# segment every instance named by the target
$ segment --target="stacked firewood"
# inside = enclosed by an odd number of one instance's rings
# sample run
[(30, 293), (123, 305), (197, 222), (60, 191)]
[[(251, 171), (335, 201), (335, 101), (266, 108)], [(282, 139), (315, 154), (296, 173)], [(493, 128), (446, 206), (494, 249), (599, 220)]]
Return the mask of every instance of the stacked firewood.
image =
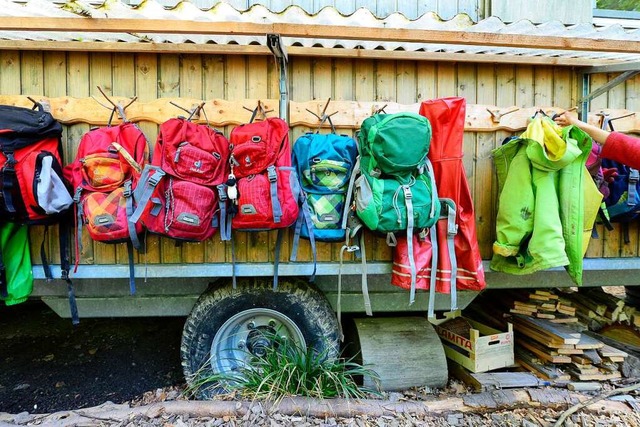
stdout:
[(629, 354), (587, 334), (589, 327), (606, 319), (611, 323), (630, 322), (634, 318), (635, 310), (625, 304), (623, 300), (598, 289), (576, 292), (548, 290), (497, 290), (477, 301), (465, 313), (469, 317), (504, 331), (507, 322), (513, 323), (515, 338), (515, 354), (517, 363), (543, 379), (559, 381), (601, 381), (621, 378), (622, 366)]

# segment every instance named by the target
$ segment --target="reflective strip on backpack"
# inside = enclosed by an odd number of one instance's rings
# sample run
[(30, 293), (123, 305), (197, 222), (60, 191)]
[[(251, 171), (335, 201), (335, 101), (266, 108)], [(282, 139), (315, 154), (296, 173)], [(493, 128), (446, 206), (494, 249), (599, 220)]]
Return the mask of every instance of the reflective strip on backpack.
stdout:
[(640, 202), (637, 190), (637, 184), (640, 179), (640, 172), (636, 169), (630, 168), (628, 177), (627, 206), (631, 206), (631, 207), (635, 206)]
[(130, 179), (124, 183), (124, 187), (123, 196), (125, 197), (126, 205), (126, 210), (127, 224), (130, 240), (135, 248), (138, 250), (141, 250), (142, 246), (139, 240), (135, 227), (135, 222), (131, 220), (134, 212), (133, 203), (132, 183)]
[(13, 188), (13, 181), (10, 176), (16, 177), (16, 172), (14, 166), (16, 162), (13, 151), (2, 152), (7, 158), (6, 162), (1, 170), (2, 174), (2, 191), (5, 207), (6, 210), (10, 213), (16, 213), (16, 210), (14, 206), (11, 191)]
[(360, 171), (360, 156), (358, 156), (352, 170), (347, 191), (346, 195), (345, 204), (345, 211), (343, 217), (342, 225), (342, 229), (346, 229), (347, 226), (348, 214), (353, 196), (354, 187), (356, 176)]
[(366, 256), (365, 246), (364, 233), (360, 233), (359, 240), (362, 264), (362, 291), (364, 302), (365, 312), (368, 316), (372, 316), (372, 311), (368, 287)]
[(278, 223), (281, 221), (282, 213), (281, 205), (277, 196), (278, 195), (277, 184), (277, 174), (275, 166), (272, 165), (267, 168), (268, 177), (270, 184), (270, 191), (272, 208), (272, 212), (274, 220), (274, 223)]
[(457, 282), (456, 284), (457, 276), (457, 260), (455, 250), (455, 236), (457, 235), (456, 214), (455, 202), (452, 201), (451, 205), (444, 203), (447, 207), (448, 211), (447, 218), (447, 243), (451, 267), (450, 285), (451, 307), (451, 311), (454, 311), (458, 309), (457, 304)]
[(222, 241), (227, 241), (231, 240), (231, 220), (228, 216), (226, 205), (227, 198), (227, 190), (225, 184), (218, 184), (217, 187), (219, 199), (220, 216), (219, 227), (220, 233), (220, 237)]
[(411, 278), (410, 297), (410, 305), (415, 302), (416, 284), (416, 277), (417, 273), (416, 268), (413, 250), (413, 232), (414, 224), (413, 209), (411, 188), (407, 185), (402, 185), (402, 189), (404, 194), (405, 205), (407, 210), (407, 234), (408, 256), (409, 261)]
[[(437, 276), (438, 254), (437, 223), (434, 223), (430, 228), (429, 235), (431, 240), (432, 248), (432, 260), (431, 264), (430, 287), (429, 291), (428, 314), (428, 318), (434, 318), (435, 306), (435, 296)], [(411, 257), (413, 255), (410, 253)]]
[(430, 214), (430, 218), (433, 218), (435, 215), (435, 201), (438, 200), (437, 191), (437, 187), (434, 174), (433, 167), (429, 159), (425, 157), (425, 167), (427, 172), (427, 176), (430, 178), (431, 186), (431, 192), (432, 198)]

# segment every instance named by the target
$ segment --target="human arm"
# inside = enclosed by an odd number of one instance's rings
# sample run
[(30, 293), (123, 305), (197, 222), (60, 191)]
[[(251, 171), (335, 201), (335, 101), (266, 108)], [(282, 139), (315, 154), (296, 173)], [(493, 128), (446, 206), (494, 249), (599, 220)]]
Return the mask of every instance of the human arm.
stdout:
[(574, 125), (588, 134), (593, 140), (602, 145), (601, 157), (625, 164), (635, 169), (640, 169), (640, 139), (636, 137), (617, 132), (610, 132), (579, 120), (575, 115), (565, 112), (556, 116), (553, 121), (562, 126)]
[(554, 121), (561, 126), (565, 126), (574, 125), (588, 134), (593, 140), (602, 145), (604, 145), (611, 132), (602, 129), (598, 127), (582, 121), (577, 118), (577, 116), (568, 112), (564, 112), (554, 117)]

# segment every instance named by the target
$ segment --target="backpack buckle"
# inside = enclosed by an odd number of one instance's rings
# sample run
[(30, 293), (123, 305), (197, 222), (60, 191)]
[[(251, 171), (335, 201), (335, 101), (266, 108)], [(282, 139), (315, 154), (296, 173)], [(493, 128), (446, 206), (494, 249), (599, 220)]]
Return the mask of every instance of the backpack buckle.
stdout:
[(16, 164), (17, 162), (14, 156), (14, 152), (12, 151), (3, 152), (3, 154), (7, 157), (6, 164), (12, 166)]
[(148, 182), (151, 186), (156, 187), (157, 185), (165, 174), (165, 173), (162, 169), (158, 168), (153, 175), (149, 176), (148, 181)]
[(272, 165), (267, 168), (268, 178), (271, 183), (277, 182), (277, 175), (275, 166)]
[(82, 187), (80, 186), (76, 188), (73, 199), (74, 203), (78, 204), (79, 202), (80, 204), (80, 199), (82, 191)]
[(132, 191), (132, 184), (130, 180), (129, 180), (124, 183), (123, 194), (124, 197), (127, 198), (131, 197)]
[(225, 184), (220, 184), (216, 186), (216, 187), (218, 191), (219, 200), (222, 201), (226, 201), (227, 199), (227, 193)]
[(411, 200), (412, 198), (412, 193), (409, 185), (403, 185), (402, 187), (404, 195), (405, 200)]
[(396, 247), (397, 245), (397, 239), (395, 235), (396, 234), (389, 232), (391, 233), (387, 233), (386, 238), (386, 244), (390, 247)]
[(458, 230), (458, 226), (455, 222), (456, 218), (456, 214), (454, 210), (450, 210), (448, 214), (447, 227), (447, 233), (449, 236), (453, 236), (457, 235)]

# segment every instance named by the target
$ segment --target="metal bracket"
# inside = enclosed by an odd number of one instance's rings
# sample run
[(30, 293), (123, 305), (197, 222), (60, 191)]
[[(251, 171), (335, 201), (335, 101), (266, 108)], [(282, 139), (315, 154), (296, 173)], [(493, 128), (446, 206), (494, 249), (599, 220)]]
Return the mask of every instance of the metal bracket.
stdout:
[(280, 72), (279, 83), (280, 98), (279, 109), (280, 111), (279, 116), (288, 123), (289, 119), (288, 90), (287, 70), (288, 62), (288, 57), (281, 38), (279, 34), (267, 34), (267, 45), (274, 56)]

